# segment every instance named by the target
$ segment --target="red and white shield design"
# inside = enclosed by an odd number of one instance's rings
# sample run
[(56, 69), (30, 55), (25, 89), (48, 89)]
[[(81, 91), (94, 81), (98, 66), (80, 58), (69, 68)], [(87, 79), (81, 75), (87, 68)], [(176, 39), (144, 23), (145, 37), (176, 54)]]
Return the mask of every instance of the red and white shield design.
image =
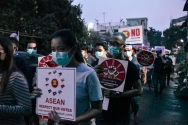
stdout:
[(149, 66), (153, 64), (155, 59), (154, 55), (152, 55), (154, 54), (148, 51), (142, 51), (138, 54), (137, 55), (137, 60), (140, 65), (145, 66)]
[(98, 75), (99, 77), (100, 83), (103, 87), (111, 89), (113, 89), (117, 88), (124, 82), (126, 73), (124, 67), (119, 61), (113, 59), (110, 59), (106, 60), (100, 64), (103, 67), (104, 71), (103, 73)]
[(45, 56), (44, 58), (43, 56), (39, 63), (39, 67), (57, 67), (58, 66), (53, 60), (52, 56)]

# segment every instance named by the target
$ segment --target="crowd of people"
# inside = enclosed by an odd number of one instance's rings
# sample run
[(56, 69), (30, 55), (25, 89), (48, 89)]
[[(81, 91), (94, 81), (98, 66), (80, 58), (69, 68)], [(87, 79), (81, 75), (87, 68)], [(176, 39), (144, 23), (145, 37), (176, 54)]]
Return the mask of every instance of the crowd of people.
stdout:
[[(68, 29), (61, 29), (52, 34), (51, 39), (51, 48), (52, 52), (50, 55), (57, 64), (62, 67), (72, 67), (76, 68), (76, 121), (69, 121), (61, 119), (58, 115), (56, 111), (49, 112), (49, 116), (48, 125), (60, 124), (67, 125), (75, 124), (82, 125), (130, 125), (131, 118), (131, 114), (133, 114), (134, 122), (138, 123), (139, 100), (139, 96), (143, 93), (142, 85), (147, 83), (151, 91), (153, 84), (154, 86), (154, 96), (157, 97), (162, 94), (162, 92), (165, 86), (169, 85), (170, 75), (172, 71), (172, 60), (166, 56), (162, 56), (162, 52), (161, 49), (156, 49), (155, 52), (156, 57), (152, 68), (144, 67), (137, 63), (137, 55), (139, 51), (134, 48), (134, 46), (126, 45), (126, 38), (124, 34), (119, 32), (114, 33), (110, 39), (109, 46), (101, 42), (94, 44), (93, 51), (89, 51), (88, 46), (84, 44), (80, 44), (72, 31)], [(36, 40), (29, 40), (25, 48), (27, 53), (26, 57), (21, 57), (15, 53), (19, 45), (17, 39), (13, 37), (6, 38), (4, 37), (0, 37), (0, 76), (1, 80), (0, 85), (0, 124), (3, 125), (39, 125), (40, 123), (39, 117), (36, 113), (36, 98), (40, 97), (42, 93), (42, 89), (36, 87), (37, 84), (36, 69), (38, 67), (37, 44)], [(125, 85), (122, 92), (118, 92), (106, 89), (101, 89), (98, 74), (103, 73), (103, 67), (98, 64), (100, 58), (111, 58), (124, 61), (128, 61), (128, 64)], [(105, 97), (110, 99), (109, 103), (108, 110), (102, 110), (102, 99)], [(158, 83), (160, 83), (160, 90), (158, 93)], [(167, 78), (167, 84), (166, 83), (166, 76)]]

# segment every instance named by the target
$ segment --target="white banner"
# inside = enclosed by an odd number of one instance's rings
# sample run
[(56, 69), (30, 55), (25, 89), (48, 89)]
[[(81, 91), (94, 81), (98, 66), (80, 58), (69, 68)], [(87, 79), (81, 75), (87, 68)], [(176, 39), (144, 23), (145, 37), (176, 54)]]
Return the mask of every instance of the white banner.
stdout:
[(124, 43), (129, 44), (144, 44), (143, 37), (143, 27), (141, 26), (135, 26), (131, 27), (127, 27), (118, 29), (119, 32), (123, 32), (123, 33), (126, 37), (126, 42)]

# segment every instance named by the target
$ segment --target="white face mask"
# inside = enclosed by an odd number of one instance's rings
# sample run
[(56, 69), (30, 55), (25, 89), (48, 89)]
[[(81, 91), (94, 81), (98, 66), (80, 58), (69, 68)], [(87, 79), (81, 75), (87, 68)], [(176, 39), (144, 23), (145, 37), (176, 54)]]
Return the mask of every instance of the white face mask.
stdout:
[(95, 55), (98, 59), (99, 58), (103, 57), (103, 52), (101, 52), (97, 51), (96, 53), (95, 51)]
[(128, 57), (132, 56), (132, 52), (130, 51), (126, 51), (125, 53), (124, 51), (124, 56), (127, 57)]
[(82, 56), (85, 57), (85, 53), (83, 52), (82, 51)]

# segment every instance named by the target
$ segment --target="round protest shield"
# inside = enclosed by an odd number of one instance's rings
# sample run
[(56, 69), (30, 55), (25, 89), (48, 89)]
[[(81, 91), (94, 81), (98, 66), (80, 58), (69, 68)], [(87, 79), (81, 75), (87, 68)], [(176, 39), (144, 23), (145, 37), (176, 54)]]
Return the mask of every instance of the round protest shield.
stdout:
[(148, 66), (152, 65), (155, 59), (154, 55), (150, 52), (148, 51), (141, 51), (141, 52), (137, 54), (137, 60), (140, 65), (144, 66)]
[(100, 64), (103, 68), (104, 70), (105, 71), (97, 76), (99, 76), (100, 84), (104, 87), (109, 89), (113, 89), (117, 88), (124, 82), (126, 73), (125, 70), (124, 66), (117, 60), (111, 59), (107, 59), (109, 60), (106, 60)]
[(44, 58), (43, 56), (39, 63), (39, 67), (57, 67), (58, 65), (53, 61), (52, 56), (45, 56)]

